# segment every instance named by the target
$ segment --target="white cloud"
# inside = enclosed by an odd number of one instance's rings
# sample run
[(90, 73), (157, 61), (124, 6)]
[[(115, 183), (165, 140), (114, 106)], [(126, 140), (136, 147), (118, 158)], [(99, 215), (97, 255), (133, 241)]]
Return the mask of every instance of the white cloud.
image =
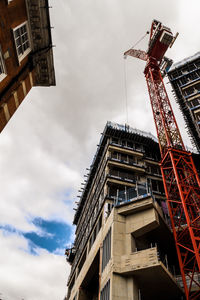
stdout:
[(28, 251), (29, 249), (27, 240), (21, 236), (12, 234), (6, 235), (0, 230), (0, 246), (1, 250), (0, 263), (1, 267), (0, 276), (0, 291), (2, 294), (2, 298), (8, 300), (18, 299), (31, 300), (45, 300), (49, 299), (54, 300), (63, 299), (66, 292), (65, 284), (62, 284), (67, 281), (67, 277), (69, 273), (69, 266), (67, 265), (64, 257), (59, 255), (52, 254), (45, 250), (37, 249), (39, 255), (35, 256), (31, 255)]
[[(107, 120), (116, 121), (124, 123), (126, 119), (125, 106), (123, 63), (123, 52), (131, 47), (150, 27), (152, 19), (156, 18), (172, 28), (174, 32), (179, 31), (180, 35), (168, 55), (175, 60), (181, 59), (199, 50), (199, 41), (196, 33), (199, 26), (199, 1), (192, 0), (189, 5), (187, 0), (169, 1), (104, 0), (100, 1), (94, 0), (61, 0), (52, 2), (52, 10), (53, 42), (57, 45), (54, 49), (57, 87), (53, 88), (34, 88), (27, 97), (0, 136), (0, 178), (1, 186), (0, 219), (2, 224), (9, 224), (23, 231), (35, 231), (39, 230), (29, 221), (34, 217), (51, 218), (62, 220), (71, 224), (73, 217), (73, 205), (86, 167), (90, 165), (102, 132)], [(51, 299), (62, 299), (62, 295), (66, 288), (66, 272), (67, 266), (63, 257), (51, 254), (45, 251), (41, 251), (39, 256), (33, 256), (19, 249), (27, 249), (27, 242), (23, 237), (13, 235), (4, 237), (1, 232), (0, 242), (3, 253), (0, 258), (0, 288), (13, 300), (23, 297), (32, 300), (46, 300), (51, 295)], [(130, 58), (127, 62), (127, 81), (129, 124), (134, 127), (155, 133), (148, 93), (143, 72), (144, 62)], [(180, 113), (176, 106), (175, 111), (185, 140), (188, 140)], [(148, 37), (136, 47), (146, 50), (148, 42)], [(177, 105), (172, 101), (173, 107)], [(72, 236), (68, 242), (72, 242)], [(172, 89), (167, 85), (168, 90)]]
[[(8, 223), (22, 230), (30, 230), (32, 225), (26, 221), (31, 218), (29, 217), (39, 216), (43, 218), (54, 217), (71, 222), (72, 219), (68, 210), (71, 210), (73, 192), (80, 180), (80, 176), (72, 167), (67, 165), (67, 162), (63, 161), (58, 157), (37, 143), (37, 147), (34, 147), (35, 142), (26, 135), (26, 140), (28, 143), (23, 148), (23, 142), (17, 145), (15, 142), (15, 135), (8, 147), (9, 151), (1, 155), (0, 164), (1, 170), (6, 169), (6, 177), (4, 172), (0, 173), (1, 188), (2, 196), (0, 206), (0, 218), (2, 223)], [(68, 200), (69, 209), (66, 205), (62, 200)], [(15, 154), (9, 149), (15, 148)], [(69, 195), (63, 195), (69, 191)], [(6, 213), (9, 206), (9, 214)], [(11, 168), (6, 168), (8, 164)]]

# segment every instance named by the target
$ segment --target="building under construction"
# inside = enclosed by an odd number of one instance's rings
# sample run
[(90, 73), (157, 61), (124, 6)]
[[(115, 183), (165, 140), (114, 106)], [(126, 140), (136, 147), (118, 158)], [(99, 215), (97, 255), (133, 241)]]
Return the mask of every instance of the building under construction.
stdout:
[(183, 60), (173, 65), (168, 73), (168, 77), (173, 88), (173, 91), (175, 94), (176, 99), (179, 105), (187, 125), (188, 131), (193, 141), (199, 152), (200, 152), (200, 51), (194, 55)]
[(160, 158), (159, 146), (155, 137), (149, 133), (133, 129), (128, 126), (124, 126), (108, 122), (102, 135), (97, 151), (90, 169), (75, 213), (74, 222), (76, 226), (76, 236), (73, 248), (66, 250), (67, 258), (72, 266), (68, 282), (68, 294), (66, 300), (94, 300), (98, 299), (105, 300), (149, 300), (153, 299), (172, 300), (184, 299), (182, 283), (170, 222), (159, 164)]
[(171, 29), (165, 26), (159, 21), (153, 20), (150, 31), (150, 37), (147, 52), (131, 48), (124, 53), (124, 57), (131, 56), (147, 62), (144, 71), (158, 138), (158, 145), (152, 135), (131, 129), (131, 128), (108, 123), (105, 129), (87, 179), (75, 214), (74, 223), (77, 227), (74, 247), (66, 251), (68, 261), (72, 263), (72, 268), (68, 283), (69, 288), (67, 299), (71, 300), (80, 299), (86, 300), (93, 299), (109, 300), (122, 299), (136, 300), (166, 299), (170, 300), (181, 299), (194, 300), (200, 299), (200, 215), (199, 211), (200, 203), (200, 179), (191, 153), (186, 150), (163, 81), (163, 75), (168, 69), (170, 61), (164, 57), (165, 53), (173, 44), (177, 36), (173, 36)]

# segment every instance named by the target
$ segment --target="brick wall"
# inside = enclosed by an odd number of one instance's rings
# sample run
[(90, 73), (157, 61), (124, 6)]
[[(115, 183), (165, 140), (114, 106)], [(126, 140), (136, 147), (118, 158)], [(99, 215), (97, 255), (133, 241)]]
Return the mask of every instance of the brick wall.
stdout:
[(32, 72), (28, 70), (25, 70), (23, 74), (20, 76), (18, 80), (5, 95), (1, 100), (0, 105), (0, 132), (1, 132), (10, 119), (24, 99), (32, 87), (33, 86), (34, 78), (34, 69)]
[(12, 1), (8, 4), (8, 0), (0, 0), (0, 43), (2, 54), (4, 58), (7, 76), (0, 82), (0, 133), (17, 109), (24, 99), (27, 94), (30, 90), (34, 83), (34, 71), (31, 66), (28, 62), (29, 58), (28, 55), (19, 63), (17, 55), (13, 33), (13, 29), (19, 25), (27, 21), (27, 14), (25, 0), (16, 0)]
[(26, 11), (25, 0), (17, 0), (11, 1), (8, 5), (6, 0), (1, 0), (0, 3), (0, 43), (5, 62), (6, 69), (7, 75), (0, 83), (0, 94), (11, 81), (22, 69), (27, 63), (28, 57), (23, 60), (19, 66), (13, 35), (13, 31), (12, 29), (21, 24), (27, 20), (27, 15)]

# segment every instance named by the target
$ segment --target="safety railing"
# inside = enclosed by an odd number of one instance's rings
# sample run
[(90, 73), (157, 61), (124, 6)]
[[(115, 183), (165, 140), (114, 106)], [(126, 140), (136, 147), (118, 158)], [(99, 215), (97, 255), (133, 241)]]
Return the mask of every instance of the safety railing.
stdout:
[(117, 195), (115, 196), (113, 196), (114, 201), (114, 205), (116, 206), (124, 203), (133, 201), (139, 198), (148, 196), (152, 196), (152, 194), (150, 188), (147, 183), (140, 183), (136, 182), (136, 186), (134, 187), (129, 188), (125, 188), (125, 190), (121, 191), (117, 190)]

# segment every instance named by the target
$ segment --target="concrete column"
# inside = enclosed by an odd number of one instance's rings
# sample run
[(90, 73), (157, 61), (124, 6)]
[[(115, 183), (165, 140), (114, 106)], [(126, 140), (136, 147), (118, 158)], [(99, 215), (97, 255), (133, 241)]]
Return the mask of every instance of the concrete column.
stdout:
[(133, 252), (133, 247), (132, 249), (133, 243), (133, 238), (131, 234), (129, 233), (125, 235), (125, 240), (126, 238), (125, 245), (126, 245), (125, 250), (125, 254), (129, 254)]
[(137, 284), (134, 279), (130, 277), (130, 278), (127, 279), (127, 293), (128, 297), (127, 300), (140, 300), (139, 297), (139, 290)]
[(113, 274), (112, 280), (111, 293), (111, 299), (114, 300), (131, 300), (133, 299), (126, 297), (128, 296), (127, 289), (127, 278), (124, 277), (116, 274)]

